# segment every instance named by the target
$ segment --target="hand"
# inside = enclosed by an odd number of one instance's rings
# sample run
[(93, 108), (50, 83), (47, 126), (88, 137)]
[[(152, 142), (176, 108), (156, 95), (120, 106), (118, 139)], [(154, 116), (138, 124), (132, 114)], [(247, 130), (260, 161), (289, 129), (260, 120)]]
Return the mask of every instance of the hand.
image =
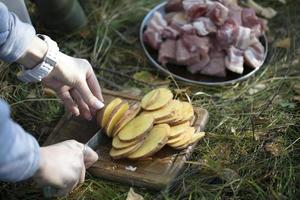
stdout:
[(45, 147), (40, 147), (40, 165), (38, 170), (34, 176), (34, 180), (38, 183), (39, 186), (50, 186), (58, 189), (57, 193), (52, 195), (59, 197), (59, 196), (63, 196), (70, 192), (79, 184), (84, 182), (86, 168), (90, 167), (92, 164), (98, 160), (98, 154), (91, 149), (88, 146), (83, 156), (83, 151), (84, 145), (74, 140), (69, 140), (57, 144)]
[(102, 95), (100, 86), (96, 77), (90, 64), (87, 60), (71, 57), (65, 54), (60, 53), (57, 65), (49, 75), (42, 80), (42, 82), (45, 86), (54, 90), (58, 96), (63, 102), (67, 109), (71, 112), (76, 116), (78, 116), (81, 114), (87, 119), (91, 120), (93, 115), (95, 114), (97, 110), (101, 109), (104, 105), (102, 102), (104, 101)]

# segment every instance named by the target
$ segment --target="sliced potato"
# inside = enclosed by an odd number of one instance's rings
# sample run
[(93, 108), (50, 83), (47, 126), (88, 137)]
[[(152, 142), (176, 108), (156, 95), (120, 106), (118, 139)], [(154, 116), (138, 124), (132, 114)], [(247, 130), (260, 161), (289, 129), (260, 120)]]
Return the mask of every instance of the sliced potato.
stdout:
[(184, 139), (186, 131), (184, 132), (183, 132), (177, 136), (173, 138), (168, 139), (167, 145), (168, 144), (169, 145), (171, 145), (180, 141)]
[(153, 105), (157, 100), (159, 98), (160, 90), (156, 89), (157, 90), (153, 90), (146, 94), (141, 101), (141, 104), (142, 108), (146, 108)]
[(205, 136), (205, 132), (196, 132), (198, 133), (194, 133), (192, 136), (192, 140), (191, 138), (190, 144), (197, 142)]
[(172, 100), (165, 106), (169, 106), (170, 108), (168, 109), (172, 110), (172, 116), (167, 118), (165, 118), (158, 120), (155, 121), (156, 124), (160, 124), (164, 123), (171, 124), (171, 123), (176, 121), (181, 120), (180, 113), (182, 105), (180, 102), (181, 101), (176, 100)]
[(123, 158), (128, 156), (129, 155), (133, 152), (140, 148), (143, 143), (144, 142), (141, 142), (127, 148), (119, 149), (112, 148), (109, 153), (112, 158), (117, 159)]
[(124, 126), (117, 135), (121, 141), (131, 141), (136, 140), (142, 137), (146, 134), (147, 134), (149, 130), (153, 127), (153, 124), (154, 120), (152, 116), (148, 115), (140, 115), (133, 119)]
[(106, 132), (109, 137), (112, 137), (112, 131), (116, 124), (122, 117), (124, 114), (129, 108), (129, 104), (127, 102), (123, 101), (120, 105), (115, 108), (111, 113), (109, 119), (105, 128)]
[(99, 112), (97, 114), (97, 120), (99, 124), (101, 127), (105, 127), (105, 126), (107, 123), (109, 119), (110, 115), (114, 108), (118, 106), (118, 105), (122, 103), (122, 99), (118, 98), (116, 98), (113, 100)]
[(182, 120), (181, 120), (182, 122), (189, 121), (193, 118), (194, 114), (193, 106), (190, 103), (186, 102), (182, 102), (183, 106), (183, 107), (182, 111), (183, 110)]
[(129, 108), (130, 109), (125, 112), (125, 113), (119, 120), (116, 124), (113, 130), (113, 136), (117, 135), (120, 130), (130, 121), (137, 116), (141, 109), (140, 103), (137, 103), (135, 104)]
[(139, 140), (134, 140), (130, 142), (124, 142), (120, 140), (117, 136), (115, 136), (112, 141), (112, 144), (113, 148), (118, 149), (122, 149), (130, 147), (136, 145), (138, 143), (143, 142), (144, 138), (140, 138)]
[[(173, 95), (171, 91), (169, 89), (165, 88), (160, 88), (153, 90), (147, 94), (143, 97), (141, 105), (143, 109), (151, 111), (151, 110), (155, 110), (161, 108), (167, 104), (173, 97)], [(158, 93), (158, 97), (157, 95)]]
[(185, 123), (174, 126), (171, 126), (171, 130), (170, 132), (169, 139), (175, 138), (181, 134), (182, 133), (186, 131), (190, 126), (189, 122), (185, 122)]
[(130, 159), (134, 159), (143, 158), (152, 155), (161, 149), (166, 143), (168, 139), (167, 140), (170, 130), (170, 126), (167, 124), (158, 124), (160, 125), (155, 125), (149, 133), (149, 134), (146, 138), (142, 146), (127, 157)]
[(174, 143), (169, 144), (170, 146), (174, 148), (186, 145), (186, 144), (190, 144), (191, 138), (192, 140), (192, 135), (194, 134), (195, 130), (195, 128), (193, 127), (189, 127), (187, 131), (183, 133), (184, 137), (182, 139)]
[(163, 107), (157, 110), (151, 111), (145, 111), (141, 113), (147, 115), (152, 115), (156, 123), (156, 121), (159, 121), (166, 120), (174, 116), (175, 112), (174, 109), (175, 111), (173, 100), (172, 101)]

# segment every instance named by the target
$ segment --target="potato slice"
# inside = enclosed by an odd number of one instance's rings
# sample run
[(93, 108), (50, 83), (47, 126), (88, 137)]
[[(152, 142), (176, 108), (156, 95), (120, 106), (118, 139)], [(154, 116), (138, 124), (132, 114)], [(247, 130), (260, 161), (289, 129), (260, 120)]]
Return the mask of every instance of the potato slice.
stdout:
[(140, 115), (133, 119), (123, 127), (117, 135), (121, 141), (128, 142), (139, 139), (140, 138), (146, 136), (144, 135), (148, 133), (148, 131), (152, 129), (154, 120), (152, 116), (148, 115)]
[(120, 140), (117, 136), (115, 136), (112, 141), (112, 144), (113, 148), (118, 149), (122, 149), (130, 147), (136, 145), (138, 143), (143, 142), (144, 138), (140, 138), (139, 140), (134, 140), (130, 142), (124, 142)]
[(161, 108), (167, 104), (173, 97), (173, 95), (171, 91), (169, 89), (165, 88), (160, 88), (153, 90), (144, 96), (141, 103), (142, 108), (149, 111), (154, 110)]
[(186, 102), (182, 102), (183, 106), (182, 120), (180, 121), (184, 122), (189, 121), (193, 118), (194, 114), (194, 110), (192, 105), (190, 103)]
[(171, 126), (171, 130), (170, 132), (169, 139), (175, 138), (187, 130), (190, 126), (189, 122), (185, 122), (185, 123), (174, 126)]
[(114, 108), (118, 106), (118, 105), (122, 103), (122, 99), (118, 98), (116, 98), (113, 100), (99, 112), (97, 114), (97, 120), (99, 124), (101, 127), (105, 127), (109, 119), (110, 115)]
[(112, 131), (116, 124), (121, 118), (124, 114), (129, 108), (129, 104), (125, 101), (118, 106), (114, 109), (110, 115), (109, 119), (105, 128), (106, 132), (109, 137), (112, 137)]
[(176, 137), (169, 139), (168, 140), (167, 144), (170, 145), (171, 145), (180, 141), (184, 139), (186, 131), (184, 132), (183, 132)]
[(113, 136), (117, 135), (120, 130), (130, 121), (137, 116), (141, 109), (140, 103), (137, 103), (135, 104), (129, 108), (121, 118), (116, 124), (113, 130)]
[(198, 133), (194, 133), (192, 136), (192, 140), (191, 138), (190, 144), (196, 143), (197, 142), (205, 136), (205, 132), (196, 132)]
[[(181, 102), (177, 100), (172, 100), (165, 106), (169, 106), (170, 108), (168, 109), (172, 110), (172, 115), (171, 117), (165, 118), (158, 120), (155, 121), (156, 124), (161, 124), (165, 123), (170, 124), (173, 122), (180, 120), (181, 120), (181, 119), (180, 115), (181, 117), (180, 111), (181, 113), (182, 106)], [(158, 109), (157, 112), (159, 111)]]
[(166, 143), (168, 139), (167, 140), (170, 130), (170, 126), (167, 124), (161, 124), (154, 126), (147, 137), (146, 138), (142, 146), (134, 152), (127, 157), (130, 159), (134, 159), (143, 158), (152, 155), (161, 149)]
[(157, 121), (161, 121), (166, 120), (173, 117), (175, 114), (175, 108), (174, 100), (172, 100), (172, 101), (163, 107), (157, 110), (151, 111), (145, 111), (141, 113), (147, 115), (152, 115), (155, 121), (155, 124)]
[(135, 151), (140, 148), (143, 143), (144, 142), (139, 142), (141, 143), (138, 143), (134, 145), (127, 148), (119, 149), (112, 148), (109, 153), (112, 158), (117, 159), (124, 158), (126, 157)]
[(141, 101), (141, 104), (142, 108), (146, 108), (153, 105), (157, 100), (158, 99), (160, 94), (160, 90), (156, 89), (157, 90), (153, 90), (146, 94)]
[(186, 145), (187, 144), (191, 144), (188, 142), (190, 142), (195, 131), (195, 128), (193, 127), (189, 127), (187, 131), (185, 131), (183, 135), (184, 137), (180, 140), (174, 143), (169, 144), (170, 146), (174, 148)]

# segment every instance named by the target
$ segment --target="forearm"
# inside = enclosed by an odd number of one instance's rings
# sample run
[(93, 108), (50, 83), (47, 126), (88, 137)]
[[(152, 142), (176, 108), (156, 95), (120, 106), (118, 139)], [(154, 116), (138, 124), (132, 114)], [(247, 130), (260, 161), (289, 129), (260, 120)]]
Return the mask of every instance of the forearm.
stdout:
[(39, 150), (39, 146), (36, 140), (30, 135), (23, 130), (19, 125), (15, 123), (11, 120), (8, 105), (0, 99), (0, 180), (3, 181), (15, 182), (19, 181), (24, 180), (32, 176), (37, 170), (39, 166), (39, 159), (40, 155)]
[[(5, 5), (0, 2), (0, 56), (0, 60), (10, 63), (15, 62), (19, 59), (24, 55), (26, 51), (32, 43), (35, 43), (35, 32), (34, 28), (30, 25), (22, 22), (18, 19), (16, 15), (8, 11)], [(21, 61), (22, 63), (22, 58)]]

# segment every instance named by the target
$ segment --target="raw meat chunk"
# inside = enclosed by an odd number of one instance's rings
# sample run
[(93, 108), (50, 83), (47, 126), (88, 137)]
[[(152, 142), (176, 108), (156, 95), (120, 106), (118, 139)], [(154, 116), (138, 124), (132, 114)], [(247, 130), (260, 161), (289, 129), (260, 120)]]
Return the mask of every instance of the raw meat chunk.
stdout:
[(210, 54), (210, 62), (199, 72), (202, 74), (212, 76), (222, 77), (226, 77), (226, 71), (225, 62), (224, 57), (225, 59), (225, 54), (221, 51), (215, 51), (213, 50)]
[(205, 36), (211, 33), (213, 33), (217, 32), (217, 28), (215, 24), (212, 21), (212, 20), (206, 17), (199, 17), (201, 18), (197, 18), (193, 23), (193, 25), (197, 31), (197, 33), (201, 36)]
[(251, 67), (256, 68), (261, 66), (264, 60), (265, 53), (264, 52), (264, 47), (256, 38), (256, 42), (251, 45), (244, 53), (244, 57), (247, 64)]
[(184, 44), (182, 39), (178, 39), (176, 43), (176, 58), (177, 64), (184, 65), (192, 65), (199, 62), (200, 61), (200, 57), (197, 51), (192, 53), (189, 50)]
[(151, 29), (147, 29), (144, 33), (144, 39), (145, 43), (149, 45), (152, 48), (156, 50), (158, 50), (160, 46), (161, 42), (162, 44), (162, 39), (161, 35), (157, 32)]
[(240, 26), (235, 29), (234, 28), (233, 38), (233, 42), (236, 47), (242, 50), (244, 50), (248, 48), (250, 44), (251, 40), (251, 30), (252, 29)]
[(262, 35), (262, 34), (265, 30), (265, 26), (263, 21), (257, 17), (254, 9), (250, 8), (244, 8), (242, 11), (242, 18), (243, 26), (247, 27), (252, 29), (252, 30), (255, 34), (258, 37)]
[(214, 2), (213, 4), (209, 6), (208, 11), (206, 15), (207, 16), (217, 25), (219, 26), (223, 25), (225, 21), (226, 21), (229, 14), (229, 9), (220, 3), (218, 2)]
[(157, 12), (156, 11), (153, 15), (153, 16), (148, 24), (148, 25), (147, 29), (151, 29), (158, 32), (160, 34), (162, 33), (163, 29), (167, 26), (167, 22), (166, 21), (163, 17), (161, 13)]
[(175, 39), (179, 36), (179, 32), (175, 29), (171, 28), (173, 27), (168, 26), (164, 28), (162, 32), (162, 37), (165, 38), (171, 39)]
[(183, 10), (182, 1), (183, 0), (168, 0), (166, 6), (165, 10), (167, 11), (165, 12), (172, 12), (181, 11)]
[(217, 32), (216, 38), (219, 45), (217, 45), (223, 47), (221, 48), (227, 49), (232, 43), (233, 45), (234, 30), (238, 28), (238, 25), (232, 19), (228, 19), (219, 29)]
[(212, 3), (211, 1), (207, 0), (183, 0), (182, 5), (183, 3), (183, 7), (186, 12), (187, 15), (190, 20), (192, 20), (199, 17), (204, 16), (207, 12), (209, 7)]
[(243, 51), (240, 50), (233, 46), (232, 46), (228, 49), (227, 54), (227, 55), (225, 59), (225, 64), (227, 69), (233, 72), (240, 74), (242, 74), (244, 70), (244, 62)]
[(159, 54), (158, 61), (162, 63), (162, 64), (171, 63), (176, 63), (176, 42), (175, 40), (167, 39), (166, 41), (162, 43), (160, 48), (159, 50)]

